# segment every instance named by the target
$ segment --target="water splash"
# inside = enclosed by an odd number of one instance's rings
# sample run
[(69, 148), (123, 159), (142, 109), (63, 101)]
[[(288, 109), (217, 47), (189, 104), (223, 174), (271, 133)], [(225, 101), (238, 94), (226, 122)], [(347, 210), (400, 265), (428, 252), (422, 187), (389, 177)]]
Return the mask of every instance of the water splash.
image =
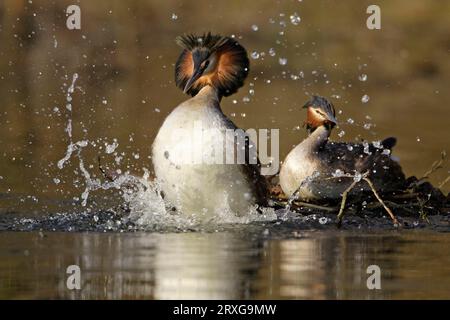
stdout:
[(67, 117), (67, 124), (65, 130), (68, 136), (69, 140), (69, 144), (68, 144), (65, 156), (60, 160), (58, 161), (57, 165), (59, 169), (63, 168), (65, 163), (71, 158), (72, 154), (77, 148), (77, 143), (73, 144), (72, 133), (72, 95), (74, 91), (75, 85), (78, 78), (78, 74), (74, 72), (71, 84), (68, 88), (66, 94), (66, 108), (69, 113)]
[[(181, 228), (192, 228), (198, 226), (206, 226), (237, 223), (235, 224), (247, 224), (253, 222), (270, 221), (277, 220), (274, 208), (258, 208), (256, 205), (243, 215), (238, 215), (230, 209), (228, 202), (225, 198), (223, 203), (218, 203), (215, 209), (214, 213), (206, 216), (199, 212), (197, 215), (185, 215), (177, 211), (161, 197), (161, 190), (160, 186), (156, 180), (151, 181), (145, 176), (141, 178), (128, 175), (124, 175), (120, 177), (125, 181), (119, 182), (118, 187), (122, 188), (123, 192), (123, 200), (127, 205), (130, 212), (128, 220), (141, 227), (158, 225), (161, 226)], [(123, 185), (126, 187), (124, 191)]]
[[(141, 178), (127, 172), (123, 173), (118, 169), (111, 175), (102, 169), (105, 179), (95, 178), (89, 171), (82, 156), (83, 148), (100, 145), (100, 141), (92, 142), (86, 139), (75, 142), (73, 138), (72, 117), (73, 108), (72, 101), (72, 96), (75, 90), (76, 82), (79, 78), (77, 72), (72, 76), (72, 81), (66, 92), (66, 98), (67, 122), (65, 130), (68, 138), (68, 144), (65, 155), (57, 162), (57, 166), (61, 171), (69, 160), (75, 157), (78, 162), (78, 168), (85, 185), (84, 189), (80, 196), (81, 206), (86, 207), (91, 193), (98, 190), (117, 190), (122, 197), (123, 217), (118, 220), (106, 221), (109, 230), (117, 225), (125, 225), (129, 223), (142, 227), (149, 226), (173, 226), (177, 228), (185, 228), (203, 224), (248, 223), (256, 221), (270, 221), (277, 218), (272, 208), (260, 208), (254, 207), (241, 215), (232, 212), (226, 200), (221, 204), (217, 204), (216, 212), (205, 218), (200, 212), (198, 215), (188, 216), (178, 212), (161, 196), (161, 188), (157, 182), (149, 180), (149, 171), (143, 167), (144, 174)], [(103, 152), (108, 155), (115, 155), (116, 164), (120, 166), (121, 158), (116, 154), (120, 143), (114, 138), (112, 143), (104, 142)], [(132, 153), (135, 159), (139, 158), (139, 153)], [(99, 218), (95, 219), (96, 213), (91, 223), (97, 223)], [(92, 212), (90, 207), (87, 212)], [(245, 113), (240, 115), (245, 117)]]
[(288, 199), (287, 203), (285, 207), (281, 213), (282, 215), (281, 219), (284, 220), (288, 219), (287, 213), (288, 215), (291, 211), (291, 209), (293, 202), (299, 199), (301, 195), (302, 190), (305, 185), (310, 183), (312, 182), (320, 176), (320, 172), (318, 171), (314, 171), (312, 175), (308, 176), (307, 178), (302, 181), (297, 189)]

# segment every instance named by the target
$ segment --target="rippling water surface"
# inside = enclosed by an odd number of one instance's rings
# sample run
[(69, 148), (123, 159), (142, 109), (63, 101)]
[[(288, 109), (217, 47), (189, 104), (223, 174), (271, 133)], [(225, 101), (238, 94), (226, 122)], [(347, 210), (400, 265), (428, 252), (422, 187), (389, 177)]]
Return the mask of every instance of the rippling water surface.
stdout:
[[(282, 237), (272, 237), (269, 226), (235, 226), (232, 231), (172, 233), (98, 233), (28, 232), (18, 233), (0, 232), (0, 298), (128, 299), (228, 299), (247, 298), (270, 299), (362, 299), (371, 298), (414, 299), (449, 298), (450, 278), (450, 235), (446, 233), (431, 233), (427, 231), (412, 231), (372, 233), (328, 231), (314, 231), (294, 232), (288, 228)], [(71, 291), (66, 288), (66, 267), (74, 264), (81, 267), (82, 290)], [(365, 269), (374, 263), (381, 268), (381, 290), (368, 290), (366, 284), (368, 275)]]

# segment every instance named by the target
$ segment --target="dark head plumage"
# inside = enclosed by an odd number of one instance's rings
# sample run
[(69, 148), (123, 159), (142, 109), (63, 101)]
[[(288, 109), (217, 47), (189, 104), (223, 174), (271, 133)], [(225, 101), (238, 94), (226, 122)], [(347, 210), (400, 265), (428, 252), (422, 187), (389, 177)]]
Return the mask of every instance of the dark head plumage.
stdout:
[(193, 96), (197, 94), (205, 85), (210, 85), (216, 88), (220, 96), (227, 96), (233, 94), (242, 86), (249, 71), (249, 62), (246, 50), (233, 38), (208, 33), (200, 36), (194, 35), (186, 35), (178, 37), (175, 41), (184, 49), (176, 62), (175, 74), (176, 85), (185, 92)]
[(306, 123), (308, 130), (312, 131), (318, 127), (322, 125), (326, 126), (331, 130), (337, 123), (335, 116), (335, 110), (333, 104), (323, 97), (317, 96), (314, 95), (303, 107), (308, 109)]

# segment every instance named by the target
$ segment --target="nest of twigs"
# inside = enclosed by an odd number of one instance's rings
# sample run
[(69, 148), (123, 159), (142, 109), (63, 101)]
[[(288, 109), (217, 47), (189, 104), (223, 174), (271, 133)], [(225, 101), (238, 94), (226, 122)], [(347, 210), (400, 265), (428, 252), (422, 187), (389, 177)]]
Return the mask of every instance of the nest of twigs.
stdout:
[(406, 216), (419, 217), (426, 220), (429, 215), (450, 215), (450, 194), (444, 195), (440, 188), (450, 181), (450, 175), (436, 187), (427, 181), (431, 174), (442, 168), (443, 164), (446, 159), (446, 153), (442, 151), (440, 160), (435, 161), (429, 170), (419, 179), (414, 176), (407, 178), (405, 189), (389, 193), (381, 194), (377, 191), (368, 177), (368, 173), (364, 173), (361, 180), (366, 182), (372, 190), (372, 193), (362, 192), (350, 195), (350, 191), (359, 183), (356, 181), (351, 184), (343, 194), (341, 199), (335, 200), (331, 200), (325, 199), (312, 202), (306, 202), (293, 199), (288, 199), (281, 190), (280, 186), (276, 184), (271, 188), (270, 197), (274, 206), (281, 208), (287, 208), (298, 213), (310, 214), (312, 209), (314, 212), (331, 213), (336, 213), (337, 223), (341, 224), (345, 212), (352, 210), (356, 212), (364, 211), (364, 212), (375, 215), (385, 212), (390, 216), (395, 226), (400, 226), (396, 216)]

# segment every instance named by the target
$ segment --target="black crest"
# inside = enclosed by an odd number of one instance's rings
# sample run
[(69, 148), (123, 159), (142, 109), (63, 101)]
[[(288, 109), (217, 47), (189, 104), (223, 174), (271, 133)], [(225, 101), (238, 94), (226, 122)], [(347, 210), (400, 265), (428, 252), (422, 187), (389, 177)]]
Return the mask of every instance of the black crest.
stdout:
[(311, 100), (305, 103), (304, 108), (313, 107), (318, 107), (322, 109), (327, 113), (331, 114), (335, 117), (335, 110), (333, 104), (323, 97), (314, 95)]
[(176, 38), (176, 43), (185, 49), (192, 51), (196, 48), (205, 48), (211, 51), (213, 51), (222, 45), (226, 42), (228, 38), (218, 35), (212, 35), (210, 32), (201, 36), (197, 36), (192, 34), (188, 35), (183, 35)]

